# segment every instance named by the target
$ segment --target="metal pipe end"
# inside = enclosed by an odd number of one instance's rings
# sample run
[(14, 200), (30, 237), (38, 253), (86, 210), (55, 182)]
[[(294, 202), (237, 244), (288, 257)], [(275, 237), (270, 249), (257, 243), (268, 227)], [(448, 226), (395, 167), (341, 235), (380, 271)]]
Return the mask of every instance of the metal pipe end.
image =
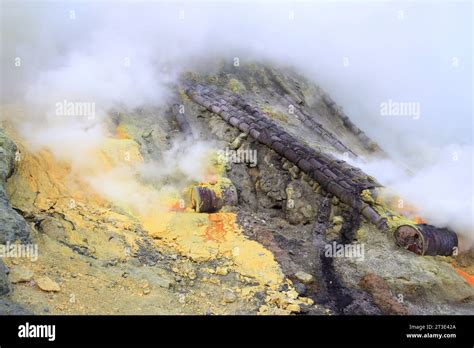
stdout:
[(397, 228), (394, 233), (395, 240), (398, 245), (419, 255), (434, 256), (438, 255), (445, 256), (452, 256), (458, 246), (458, 239), (456, 233), (446, 228), (438, 228), (438, 227), (426, 224), (417, 224), (416, 226), (406, 225), (402, 225)]
[(422, 234), (416, 227), (409, 225), (401, 225), (395, 230), (394, 235), (395, 241), (397, 245), (418, 255), (424, 255), (425, 250), (424, 249), (424, 238)]

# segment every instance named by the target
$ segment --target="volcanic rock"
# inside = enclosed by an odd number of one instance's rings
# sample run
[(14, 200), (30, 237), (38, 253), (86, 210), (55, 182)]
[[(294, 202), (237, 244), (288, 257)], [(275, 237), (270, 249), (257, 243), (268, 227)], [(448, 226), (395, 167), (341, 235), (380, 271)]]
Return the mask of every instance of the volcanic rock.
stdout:
[(28, 282), (32, 280), (34, 275), (33, 270), (32, 272), (29, 268), (22, 266), (14, 266), (16, 267), (11, 267), (10, 271), (9, 276), (10, 281), (15, 284), (15, 283)]
[(228, 289), (225, 289), (223, 293), (223, 301), (226, 303), (231, 303), (236, 301), (237, 297), (232, 290)]
[(390, 314), (407, 315), (408, 313), (407, 309), (400, 304), (400, 303), (396, 301), (394, 296), (393, 296), (389, 287), (383, 278), (371, 273), (372, 274), (368, 274), (362, 278), (359, 284), (360, 286), (370, 292), (374, 298), (375, 303), (378, 305), (385, 314)]
[(314, 279), (313, 276), (307, 273), (302, 271), (297, 271), (299, 272), (295, 273), (295, 277), (300, 281), (305, 284), (309, 284), (313, 282)]
[(51, 292), (59, 292), (61, 289), (59, 285), (59, 284), (52, 280), (48, 277), (41, 277), (35, 280), (39, 288), (44, 291)]
[(29, 240), (30, 229), (23, 217), (11, 207), (5, 188), (6, 181), (13, 173), (15, 163), (21, 161), (21, 154), (17, 150), (16, 145), (5, 135), (4, 131), (0, 127), (0, 244), (4, 244), (9, 241), (11, 242), (17, 240), (25, 242)]
[(0, 296), (6, 294), (10, 291), (10, 283), (7, 274), (8, 270), (6, 266), (4, 264), (2, 260), (0, 260)]

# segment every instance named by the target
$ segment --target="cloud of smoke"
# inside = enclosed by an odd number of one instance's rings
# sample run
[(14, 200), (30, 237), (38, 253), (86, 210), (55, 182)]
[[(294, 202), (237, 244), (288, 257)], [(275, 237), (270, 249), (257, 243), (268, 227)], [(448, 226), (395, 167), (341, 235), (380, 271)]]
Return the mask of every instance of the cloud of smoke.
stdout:
[(472, 146), (456, 146), (450, 145), (440, 150), (436, 160), (413, 171), (409, 168), (405, 167), (391, 159), (377, 160), (366, 162), (358, 160), (351, 160), (352, 164), (362, 169), (367, 173), (377, 178), (379, 182), (387, 188), (382, 190), (381, 194), (389, 197), (395, 194), (406, 204), (413, 208), (412, 217), (419, 216), (429, 224), (444, 227), (448, 227), (457, 232), (461, 240), (460, 244), (463, 250), (472, 247), (474, 241), (472, 217), (474, 213), (473, 200), (472, 169), (466, 167), (465, 162), (469, 160), (472, 155)]
[[(420, 209), (420, 214), (434, 223), (446, 225), (473, 239), (472, 183), (472, 2), (466, 1), (445, 3), (420, 1), (407, 3), (375, 2), (248, 2), (154, 2), (53, 2), (2, 2), (2, 102), (21, 100), (34, 117), (21, 125), (25, 135), (29, 134), (36, 146), (47, 145), (61, 158), (80, 157), (104, 137), (102, 122), (108, 109), (119, 104), (131, 108), (144, 105), (161, 105), (169, 100), (171, 87), (181, 72), (195, 68), (213, 69), (208, 59), (222, 59), (232, 62), (235, 56), (244, 64), (255, 59), (269, 60), (276, 64), (292, 65), (326, 89), (360, 127), (389, 153), (394, 162), (377, 161), (359, 165), (388, 185), (392, 186)], [(95, 104), (96, 115), (92, 120), (84, 117), (74, 121), (54, 114), (56, 104), (65, 100)], [(383, 103), (393, 102), (398, 106), (414, 102), (419, 108), (418, 116), (392, 110), (381, 112)], [(198, 172), (190, 155), (187, 168), (181, 165), (181, 171), (191, 175)], [(408, 166), (414, 174), (410, 176), (400, 169), (398, 163)], [(144, 168), (141, 173), (146, 176), (157, 171)]]
[(211, 167), (202, 164), (210, 164), (215, 154), (215, 147), (211, 142), (205, 141), (197, 141), (193, 139), (186, 139), (178, 138), (167, 151), (163, 152), (162, 159), (159, 163), (153, 162), (144, 163), (140, 168), (140, 175), (147, 181), (161, 181), (171, 177), (174, 178), (174, 183), (185, 182), (190, 180), (196, 182), (204, 181), (206, 177), (211, 174)]

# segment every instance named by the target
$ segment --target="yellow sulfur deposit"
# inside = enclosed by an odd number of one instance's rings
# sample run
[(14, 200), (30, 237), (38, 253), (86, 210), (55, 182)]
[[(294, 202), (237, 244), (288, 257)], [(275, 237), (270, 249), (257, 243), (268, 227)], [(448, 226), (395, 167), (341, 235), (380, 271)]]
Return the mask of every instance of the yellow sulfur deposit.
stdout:
[(390, 229), (393, 230), (401, 225), (414, 225), (418, 222), (397, 212), (396, 212), (391, 208), (395, 206), (395, 199), (392, 193), (381, 192), (381, 193), (377, 199), (374, 199), (372, 195), (369, 190), (363, 190), (361, 193), (361, 199), (371, 205), (374, 210), (381, 216), (387, 219), (387, 224)]
[(143, 226), (153, 237), (162, 239), (174, 247), (183, 255), (187, 256), (196, 261), (203, 261), (219, 257), (224, 257), (233, 261), (235, 270), (244, 276), (254, 278), (261, 284), (268, 285), (273, 288), (278, 286), (283, 280), (283, 273), (271, 253), (258, 243), (247, 239), (236, 224), (236, 215), (232, 213), (217, 213), (213, 214), (168, 212), (142, 218)]
[[(225, 258), (232, 261), (234, 270), (244, 276), (254, 279), (261, 284), (276, 288), (283, 280), (283, 274), (273, 255), (260, 244), (245, 237), (236, 222), (236, 215), (232, 213), (198, 214), (187, 208), (181, 209), (180, 194), (172, 189), (159, 191), (143, 184), (134, 176), (133, 165), (143, 161), (137, 143), (123, 135), (118, 138), (107, 138), (98, 149), (89, 154), (86, 163), (72, 169), (70, 164), (56, 160), (48, 150), (42, 150), (34, 154), (21, 147), (22, 160), (17, 166), (17, 173), (9, 180), (8, 189), (14, 208), (37, 215), (48, 212), (62, 214), (65, 218), (57, 221), (51, 217), (47, 217), (44, 227), (56, 226), (67, 243), (82, 246), (96, 257), (106, 259), (127, 257), (124, 248), (128, 245), (135, 249), (137, 237), (135, 230), (140, 224), (156, 241), (173, 247), (183, 255), (199, 262), (215, 258)], [(223, 177), (224, 164), (211, 160), (207, 182), (200, 185), (211, 185), (219, 191), (220, 186), (228, 184), (229, 180)], [(111, 234), (117, 237), (110, 239)]]
[[(100, 258), (120, 258), (124, 257), (125, 244), (133, 245), (136, 238), (134, 231), (137, 222), (132, 216), (115, 211), (109, 202), (91, 188), (83, 178), (84, 172), (72, 169), (68, 163), (57, 161), (49, 151), (43, 150), (33, 154), (28, 152), (25, 148), (20, 146), (21, 159), (16, 166), (16, 173), (9, 180), (7, 184), (7, 191), (11, 199), (12, 206), (28, 214), (45, 217), (40, 226), (47, 228), (53, 226), (61, 236), (68, 243), (81, 246), (88, 249), (90, 253)], [(108, 156), (112, 153), (121, 153), (120, 148), (112, 149), (110, 144), (106, 144), (107, 151), (98, 151), (95, 155), (91, 156), (89, 164), (98, 163), (103, 163), (102, 170), (112, 166), (115, 160)], [(109, 242), (110, 234), (115, 234), (121, 237)], [(87, 173), (92, 173), (92, 167), (88, 167)], [(54, 216), (64, 216), (59, 219)], [(131, 148), (132, 157), (134, 152)]]

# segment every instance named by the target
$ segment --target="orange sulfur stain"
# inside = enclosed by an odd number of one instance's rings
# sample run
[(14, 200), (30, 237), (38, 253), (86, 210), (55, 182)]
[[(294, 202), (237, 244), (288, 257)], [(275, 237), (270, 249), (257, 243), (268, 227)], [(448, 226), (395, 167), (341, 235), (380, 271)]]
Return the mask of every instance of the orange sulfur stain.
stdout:
[(425, 224), (428, 222), (417, 214), (418, 210), (416, 206), (402, 199), (396, 194), (391, 192), (388, 192), (383, 195), (380, 195), (375, 202), (385, 205), (399, 214), (404, 217), (411, 220), (417, 224)]
[(122, 124), (121, 124), (117, 126), (116, 131), (116, 138), (121, 139), (130, 139), (130, 137), (125, 128)]
[(455, 268), (456, 272), (466, 280), (471, 286), (472, 287), (474, 287), (474, 276), (467, 273), (456, 267)]
[(415, 216), (415, 222), (418, 224), (425, 224), (427, 223), (424, 219), (419, 216)]
[(220, 213), (217, 213), (208, 215), (209, 225), (206, 229), (204, 233), (204, 238), (209, 241), (222, 242), (225, 240), (225, 236), (228, 229), (237, 230), (237, 226), (235, 226), (234, 220), (228, 215)]
[(175, 212), (180, 212), (185, 211), (186, 208), (185, 207), (182, 202), (183, 201), (176, 201), (168, 207), (168, 211)]
[(253, 278), (258, 282), (274, 289), (282, 282), (284, 277), (279, 265), (274, 258), (273, 254), (255, 241), (247, 239), (243, 234), (238, 225), (235, 213), (222, 212), (211, 214), (188, 212), (161, 212), (158, 214), (154, 213), (139, 217), (144, 228), (153, 237), (173, 247), (180, 253), (189, 257), (195, 261), (200, 262), (218, 258), (225, 258), (232, 261), (234, 270), (244, 276)]

